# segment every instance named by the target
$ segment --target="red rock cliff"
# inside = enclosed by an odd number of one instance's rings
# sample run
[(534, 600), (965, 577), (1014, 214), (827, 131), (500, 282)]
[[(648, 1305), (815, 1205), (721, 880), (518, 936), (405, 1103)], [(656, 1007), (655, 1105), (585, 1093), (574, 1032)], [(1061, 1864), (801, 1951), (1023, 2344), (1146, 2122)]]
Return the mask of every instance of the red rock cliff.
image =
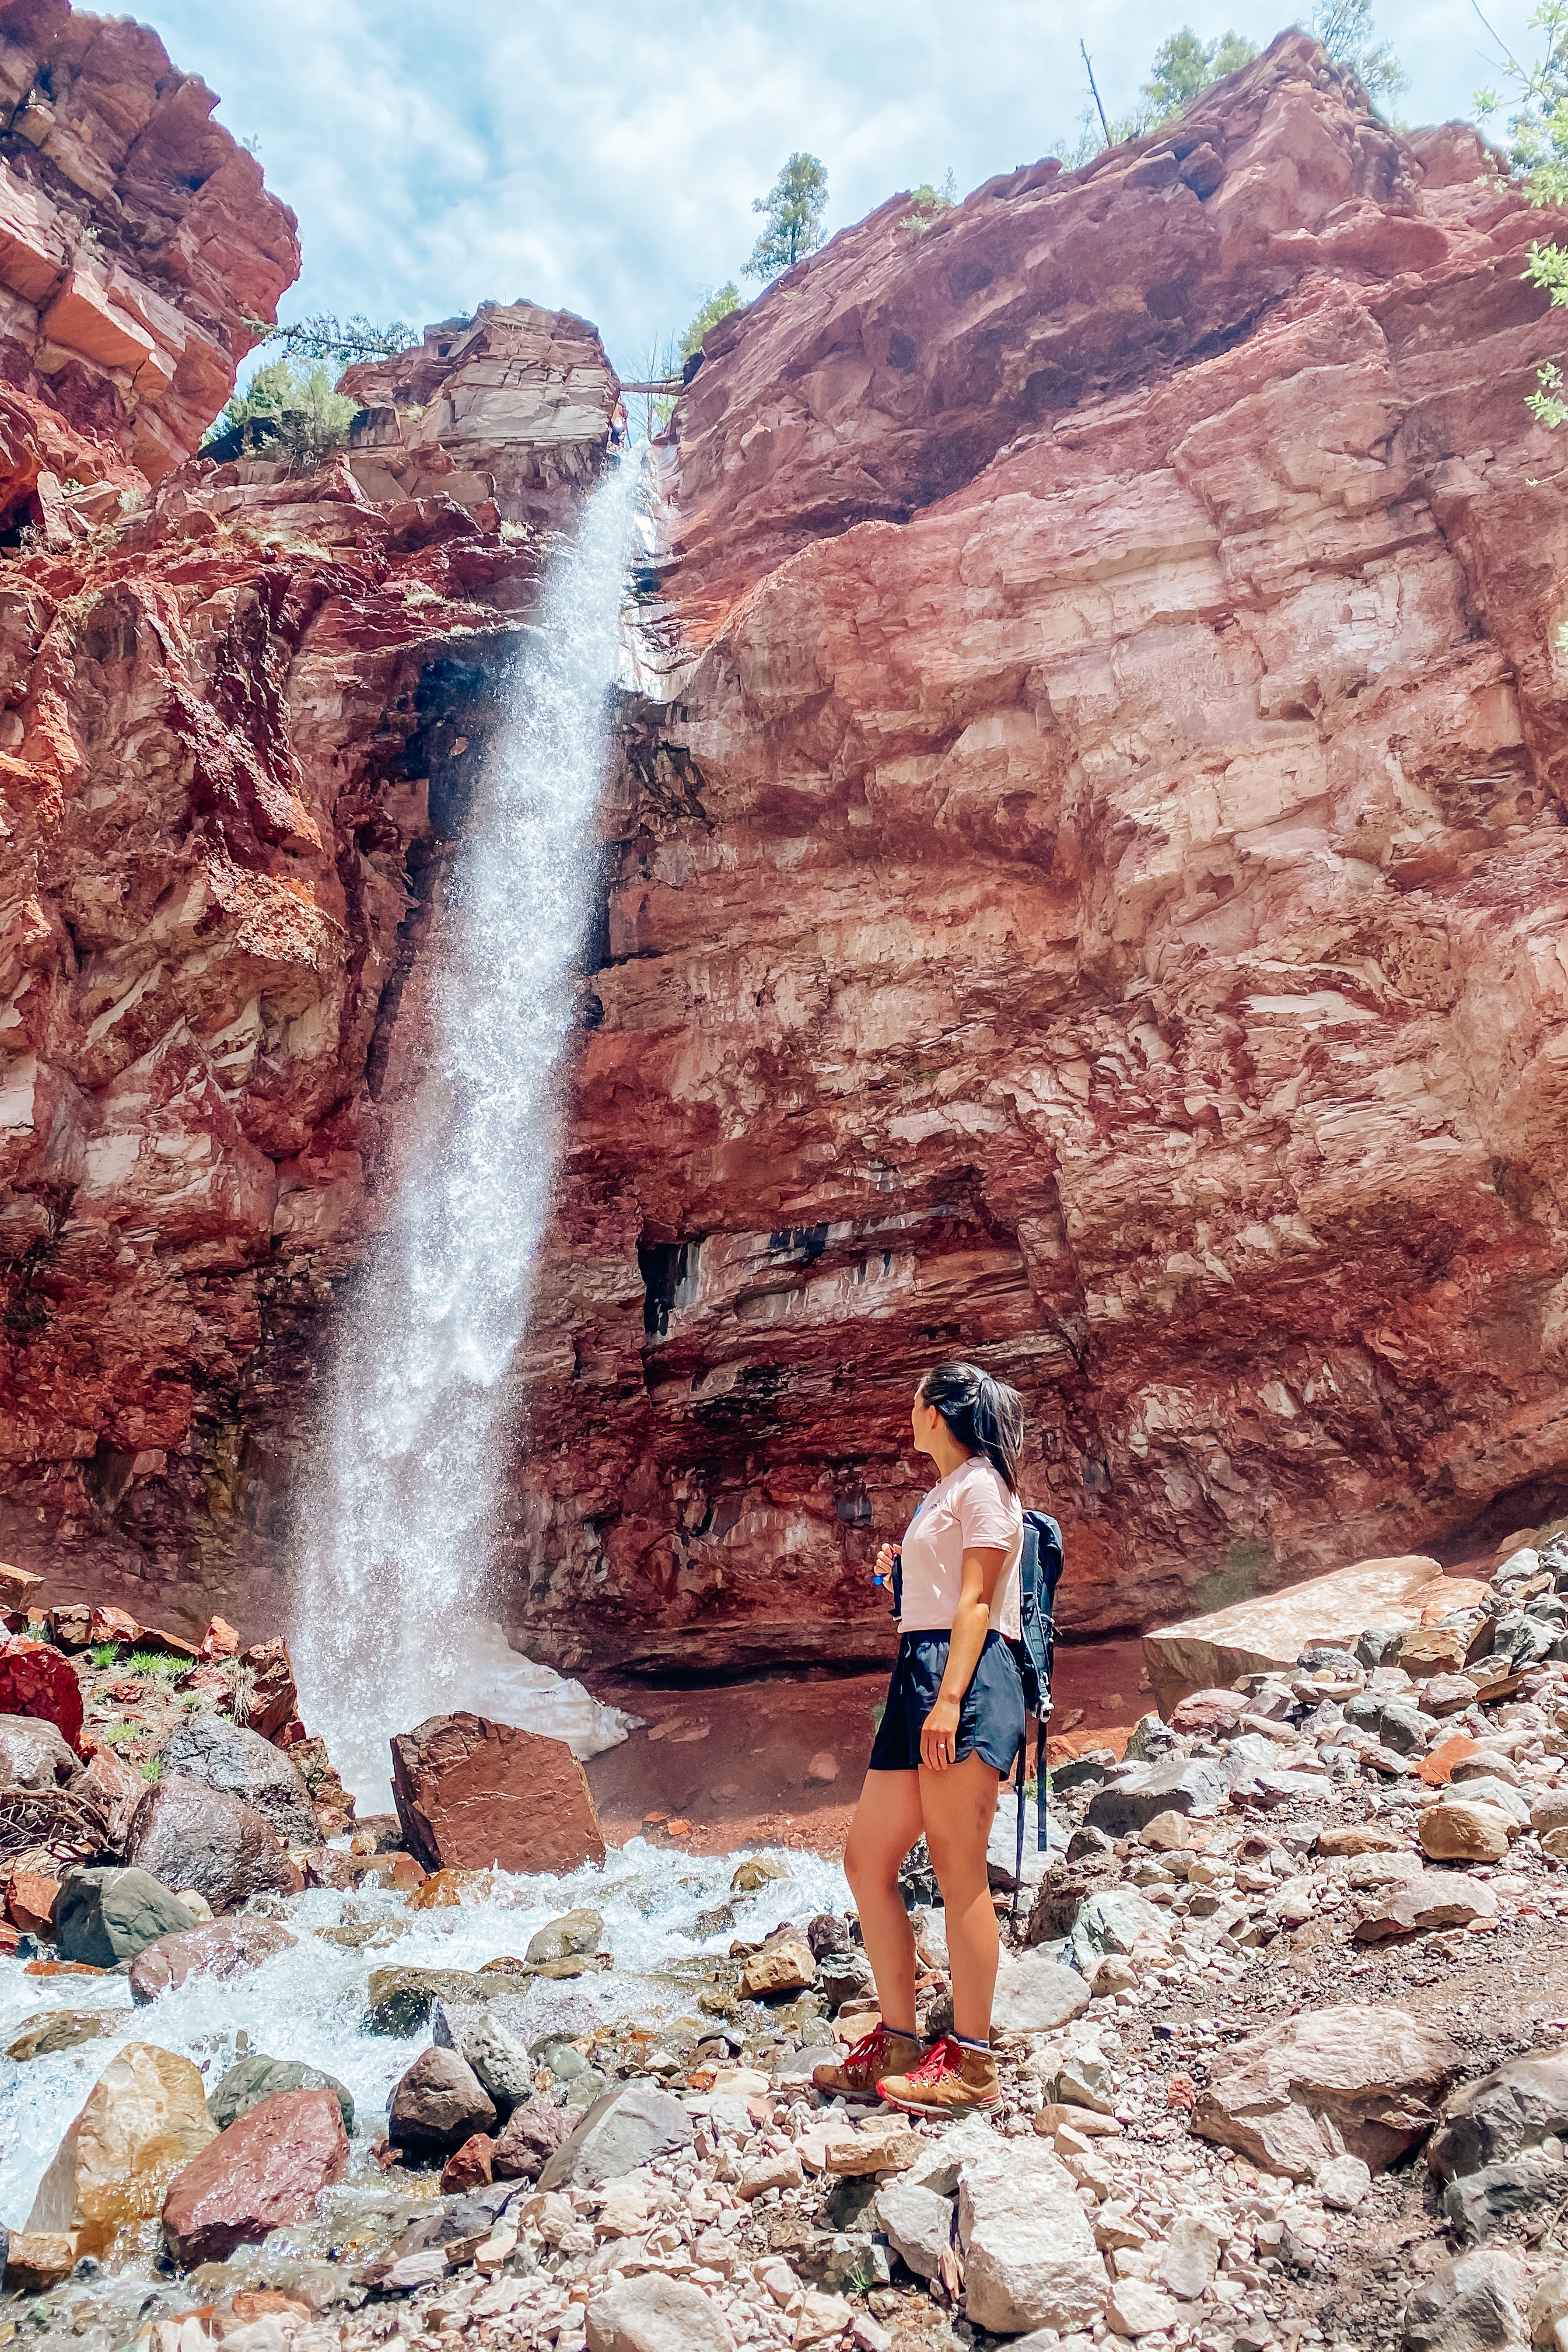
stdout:
[(1561, 1150), (1568, 1093), (1568, 835), (1563, 832), (1564, 446), (1531, 424), (1523, 395), (1568, 333), (1520, 273), (1542, 218), (1493, 178), (1462, 127), (1396, 140), (1309, 41), (1292, 34), (1160, 135), (1068, 175), (1047, 163), (982, 191), (924, 231), (896, 200), (719, 328), (676, 419), (661, 615), (677, 690), (628, 731), (606, 923), (529, 1387), (534, 1460), (520, 1475), (539, 1619), (566, 1656), (590, 1638), (654, 1662), (858, 1652), (879, 1628), (866, 1567), (924, 1483), (904, 1451), (911, 1378), (941, 1353), (973, 1353), (1024, 1389), (1032, 1414), (1026, 1490), (1068, 1526), (1069, 1626), (1128, 1624), (1363, 1554), (1422, 1550), (1492, 1504), (1529, 1519), (1568, 1480), (1568, 1250)]
[[(1424, 1549), (1489, 1508), (1530, 1518), (1568, 1481), (1568, 1250), (1559, 1166), (1568, 1058), (1563, 777), (1563, 450), (1523, 409), (1536, 366), (1568, 339), (1520, 267), (1544, 227), (1460, 128), (1396, 140), (1305, 39), (1289, 35), (1166, 132), (1069, 175), (1047, 163), (983, 191), (923, 231), (898, 201), (794, 271), (713, 337), (662, 461), (669, 546), (642, 585), (674, 698), (627, 704), (556, 1212), (516, 1400), (530, 1422), (510, 1532), (518, 1618), (539, 1655), (710, 1666), (874, 1652), (888, 1634), (866, 1568), (921, 1485), (903, 1444), (910, 1380), (940, 1352), (977, 1353), (1029, 1397), (1028, 1491), (1068, 1526), (1069, 1625), (1126, 1624), (1363, 1553)], [(521, 307), (447, 326), (357, 386), (366, 409), (346, 462), (311, 483), (184, 467), (115, 546), (9, 558), (1, 587), (12, 898), (7, 909), (8, 1398), (0, 1547), (27, 1565), (243, 1607), (245, 1580), (277, 1564), (340, 1279), (375, 1216), (380, 1150), (418, 1037), (423, 921), (496, 710), (493, 666), (531, 601), (540, 541), (598, 458), (616, 388), (582, 323)]]

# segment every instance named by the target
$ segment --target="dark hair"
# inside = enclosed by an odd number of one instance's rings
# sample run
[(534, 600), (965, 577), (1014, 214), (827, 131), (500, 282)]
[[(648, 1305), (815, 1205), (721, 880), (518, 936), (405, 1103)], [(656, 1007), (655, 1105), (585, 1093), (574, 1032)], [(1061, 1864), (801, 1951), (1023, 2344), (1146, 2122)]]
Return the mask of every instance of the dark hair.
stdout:
[(938, 1412), (956, 1441), (971, 1454), (985, 1457), (1013, 1493), (1017, 1489), (1017, 1465), (1024, 1431), (1024, 1405), (1019, 1393), (974, 1365), (961, 1361), (944, 1361), (929, 1371), (918, 1384), (917, 1396)]

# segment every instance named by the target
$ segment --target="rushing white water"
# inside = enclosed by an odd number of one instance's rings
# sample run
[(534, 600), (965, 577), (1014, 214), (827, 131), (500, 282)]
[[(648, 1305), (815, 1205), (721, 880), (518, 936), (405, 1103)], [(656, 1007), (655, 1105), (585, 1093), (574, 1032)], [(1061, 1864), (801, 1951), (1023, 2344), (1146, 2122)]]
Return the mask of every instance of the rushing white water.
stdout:
[(614, 1743), (626, 1722), (580, 1689), (507, 1653), (482, 1599), (507, 1448), (505, 1379), (524, 1325), (530, 1273), (546, 1208), (556, 1136), (555, 1076), (571, 1015), (571, 973), (588, 920), (595, 853), (593, 821), (607, 747), (606, 700), (621, 665), (620, 614), (637, 505), (637, 468), (626, 462), (608, 474), (589, 500), (576, 541), (554, 557), (531, 642), (515, 667), (504, 737), (476, 792), (467, 834), (425, 952), (431, 977), (431, 1057), (407, 1124), (391, 1223), (363, 1276), (340, 1339), (324, 1462), (300, 1498), (290, 1643), (306, 1717), (363, 1804), (389, 1803), (389, 1734), (462, 1705), (570, 1739), (581, 1755)]

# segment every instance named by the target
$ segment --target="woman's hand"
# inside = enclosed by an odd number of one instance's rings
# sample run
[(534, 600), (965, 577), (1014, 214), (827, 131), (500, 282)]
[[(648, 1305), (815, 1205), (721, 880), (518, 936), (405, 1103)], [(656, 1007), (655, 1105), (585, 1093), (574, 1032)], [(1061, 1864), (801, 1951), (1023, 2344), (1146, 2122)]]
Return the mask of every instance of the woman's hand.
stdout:
[(874, 1580), (890, 1582), (894, 1561), (894, 1548), (889, 1544), (884, 1543), (878, 1553), (873, 1570)]
[(921, 1757), (922, 1765), (934, 1771), (944, 1771), (954, 1760), (961, 1702), (939, 1696), (923, 1722), (921, 1737)]

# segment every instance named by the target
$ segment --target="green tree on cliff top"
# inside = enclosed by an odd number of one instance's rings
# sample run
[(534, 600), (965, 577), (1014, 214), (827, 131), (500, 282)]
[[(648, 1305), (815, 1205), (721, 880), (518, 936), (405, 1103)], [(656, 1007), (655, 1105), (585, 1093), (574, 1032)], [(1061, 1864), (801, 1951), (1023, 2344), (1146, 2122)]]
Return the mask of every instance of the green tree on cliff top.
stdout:
[(683, 362), (689, 361), (701, 347), (707, 333), (723, 318), (743, 306), (735, 281), (731, 280), (708, 294), (679, 341), (679, 359)]
[(800, 151), (792, 153), (767, 196), (753, 201), (752, 211), (763, 216), (765, 224), (747, 261), (742, 266), (742, 274), (768, 283), (821, 245), (827, 201), (827, 173), (818, 158)]
[(1407, 77), (1393, 48), (1373, 39), (1372, 0), (1319, 0), (1309, 27), (1336, 63), (1352, 69), (1373, 101), (1392, 99), (1405, 88)]
[[(1508, 160), (1535, 205), (1557, 206), (1568, 204), (1568, 0), (1542, 0), (1530, 21), (1530, 29), (1544, 37), (1540, 58), (1526, 64), (1505, 49), (1500, 70), (1514, 107), (1508, 122)], [(1529, 248), (1525, 275), (1558, 305), (1568, 304), (1568, 250), (1554, 241), (1536, 242)], [(1538, 371), (1538, 389), (1526, 403), (1538, 421), (1553, 429), (1568, 419), (1562, 369), (1550, 362)], [(1484, 118), (1501, 110), (1505, 101), (1499, 89), (1486, 89), (1475, 93), (1476, 110)]]

